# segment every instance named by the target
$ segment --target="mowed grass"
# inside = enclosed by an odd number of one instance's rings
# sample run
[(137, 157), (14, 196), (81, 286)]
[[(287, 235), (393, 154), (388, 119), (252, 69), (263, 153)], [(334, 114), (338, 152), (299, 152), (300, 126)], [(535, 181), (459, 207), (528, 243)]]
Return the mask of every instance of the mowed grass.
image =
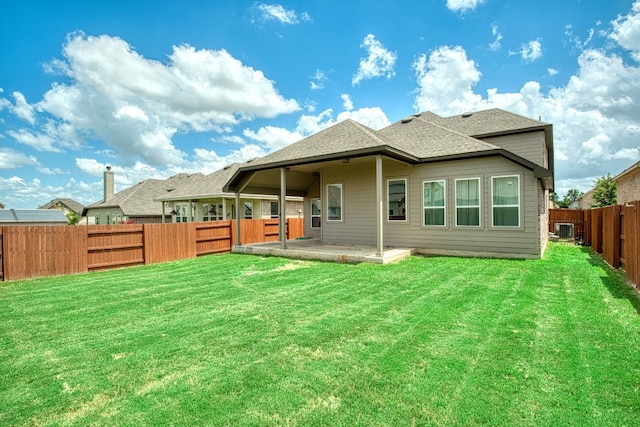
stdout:
[(357, 426), (472, 425), (537, 426), (551, 425), (602, 426), (640, 425), (640, 300), (619, 272), (613, 271), (587, 249), (565, 244), (551, 244), (544, 259), (532, 261), (415, 256), (393, 265), (352, 265), (241, 255), (223, 255), (89, 274), (0, 284), (0, 425), (187, 425), (246, 426), (296, 425)]

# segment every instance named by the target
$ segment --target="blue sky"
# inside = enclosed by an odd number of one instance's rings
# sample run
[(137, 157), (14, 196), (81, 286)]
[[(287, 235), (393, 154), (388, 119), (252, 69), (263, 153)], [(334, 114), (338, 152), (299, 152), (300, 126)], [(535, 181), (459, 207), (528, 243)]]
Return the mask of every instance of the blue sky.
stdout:
[(102, 174), (108, 164), (116, 172), (116, 192), (148, 178), (166, 178), (180, 172), (210, 173), (232, 162), (241, 162), (270, 152), (350, 117), (376, 130), (417, 111), (429, 110), (445, 116), (497, 107), (554, 124), (556, 191), (562, 196), (570, 187), (588, 191), (596, 177), (609, 173), (615, 175), (640, 160), (640, 0), (574, 0), (529, 2), (489, 0), (428, 0), (407, 4), (390, 1), (323, 0), (299, 2), (221, 1), (40, 1), (0, 2), (0, 201), (8, 208), (33, 209), (57, 197), (70, 197), (86, 205), (102, 199)]

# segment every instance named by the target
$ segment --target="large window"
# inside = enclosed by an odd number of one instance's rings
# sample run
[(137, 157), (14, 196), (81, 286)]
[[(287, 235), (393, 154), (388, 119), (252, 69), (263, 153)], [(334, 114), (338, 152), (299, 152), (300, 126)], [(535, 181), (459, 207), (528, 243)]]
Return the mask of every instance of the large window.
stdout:
[(423, 195), (424, 217), (423, 224), (427, 226), (445, 226), (446, 210), (446, 185), (444, 180), (440, 180), (438, 181), (425, 181), (423, 184)]
[(520, 227), (520, 189), (519, 176), (515, 175), (513, 176), (508, 176), (492, 177), (492, 201), (493, 223), (494, 227)]
[(388, 221), (406, 221), (406, 179), (396, 179), (392, 180), (387, 180)]
[(471, 179), (460, 179), (456, 180), (456, 226), (480, 226), (480, 178), (473, 178)]
[(312, 199), (311, 202), (311, 227), (314, 228), (320, 228), (321, 226), (321, 199)]
[(342, 184), (328, 184), (327, 187), (327, 221), (342, 221), (343, 217), (343, 191)]

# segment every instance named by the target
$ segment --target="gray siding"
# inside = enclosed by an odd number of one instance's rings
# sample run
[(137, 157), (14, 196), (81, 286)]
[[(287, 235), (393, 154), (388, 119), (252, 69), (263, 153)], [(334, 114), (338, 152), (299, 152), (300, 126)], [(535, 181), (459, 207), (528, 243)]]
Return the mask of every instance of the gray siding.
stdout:
[(486, 138), (482, 138), (483, 141), (496, 145), (537, 164), (546, 168), (548, 165), (544, 132), (538, 131), (536, 132), (522, 133), (515, 135), (511, 135)]
[[(385, 202), (386, 207), (386, 180), (393, 178), (407, 178), (407, 222), (391, 222), (384, 219), (384, 246), (390, 246), (418, 248), (425, 252), (438, 253), (459, 253), (485, 255), (513, 255), (540, 256), (544, 244), (540, 222), (547, 213), (539, 204), (541, 198), (539, 185), (531, 171), (501, 157), (483, 158), (443, 162), (412, 166), (385, 159), (383, 165)], [(325, 169), (322, 173), (323, 224), (322, 238), (325, 243), (376, 245), (375, 192), (375, 164), (372, 159), (369, 163), (350, 164)], [(520, 228), (492, 228), (491, 203), (491, 176), (519, 175), (521, 190)], [(481, 179), (481, 227), (455, 227), (455, 179), (477, 177)], [(446, 227), (426, 227), (422, 225), (423, 211), (422, 191), (423, 181), (445, 179), (447, 192), (446, 207)], [(344, 195), (343, 222), (326, 222), (326, 185), (331, 183), (342, 183)]]

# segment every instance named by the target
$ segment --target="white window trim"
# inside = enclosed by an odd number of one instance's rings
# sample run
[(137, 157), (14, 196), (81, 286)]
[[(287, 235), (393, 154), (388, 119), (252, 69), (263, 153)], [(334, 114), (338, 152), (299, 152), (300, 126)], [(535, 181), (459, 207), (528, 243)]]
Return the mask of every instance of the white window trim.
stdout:
[[(462, 228), (473, 228), (477, 229), (482, 227), (482, 179), (479, 177), (471, 177), (467, 178), (461, 178), (455, 179), (454, 188), (454, 193), (455, 226)], [(471, 180), (476, 180), (478, 183), (478, 206), (457, 206), (457, 181), (469, 181)], [(479, 225), (458, 225), (458, 208), (478, 208), (479, 214)]]
[[(421, 227), (447, 228), (447, 179), (432, 179), (430, 180), (425, 180), (423, 181), (421, 190), (422, 194)], [(424, 186), (427, 183), (431, 183), (433, 182), (439, 182), (443, 183), (444, 199), (444, 205), (441, 207), (425, 207)], [(444, 209), (444, 213), (443, 217), (445, 222), (441, 225), (425, 224), (425, 220), (424, 215), (426, 209)]]
[[(409, 213), (409, 200), (408, 193), (409, 195), (408, 183), (408, 179), (405, 177), (397, 177), (395, 178), (388, 178), (386, 182), (386, 221), (390, 223), (408, 223)], [(388, 207), (389, 205), (389, 183), (392, 181), (404, 181), (405, 191), (405, 220), (391, 219), (389, 217)]]
[[(522, 225), (522, 206), (521, 208), (522, 197), (521, 174), (511, 174), (509, 175), (505, 175), (491, 176), (491, 196), (490, 194), (491, 202), (491, 227), (497, 229), (520, 229)], [(517, 179), (518, 193), (518, 205), (497, 205), (497, 207), (518, 207), (518, 226), (511, 226), (495, 225), (494, 218), (494, 208), (496, 207), (494, 204), (494, 178), (507, 178), (510, 177), (514, 177)]]
[[(326, 221), (334, 223), (344, 222), (344, 187), (343, 183), (339, 182), (335, 182), (333, 183), (328, 183), (326, 186), (326, 196), (325, 200), (327, 201), (326, 205)], [(329, 213), (330, 206), (329, 203), (329, 186), (340, 186), (340, 219), (331, 219)]]

